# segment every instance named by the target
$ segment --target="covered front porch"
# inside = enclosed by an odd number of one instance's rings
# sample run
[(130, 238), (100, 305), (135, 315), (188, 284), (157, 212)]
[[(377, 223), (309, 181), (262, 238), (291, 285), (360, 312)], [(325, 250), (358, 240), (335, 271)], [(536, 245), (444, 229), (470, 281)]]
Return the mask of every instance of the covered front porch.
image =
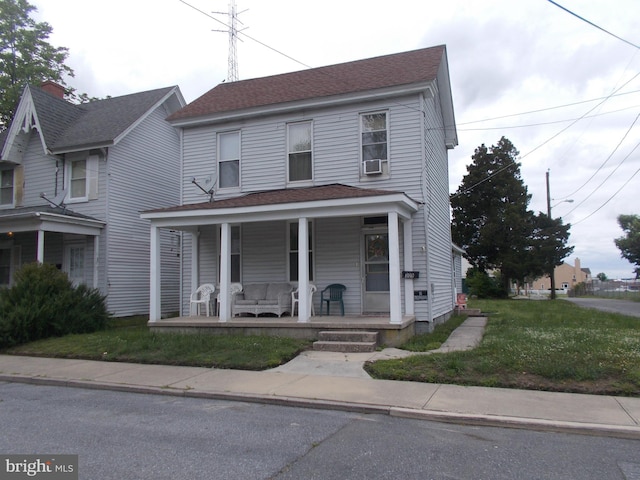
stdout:
[(185, 316), (170, 318), (148, 323), (150, 330), (160, 332), (178, 332), (201, 333), (217, 335), (256, 335), (279, 336), (312, 340), (316, 340), (319, 336), (319, 332), (328, 330), (333, 331), (373, 331), (378, 333), (378, 343), (385, 346), (396, 347), (401, 345), (415, 334), (415, 316), (409, 315), (404, 315), (400, 323), (391, 323), (389, 315), (360, 315), (338, 316), (327, 315), (319, 316), (312, 316), (304, 322), (297, 316), (285, 316), (279, 317), (234, 317), (225, 322), (221, 322), (219, 317), (193, 316)]
[[(414, 215), (421, 206), (404, 193), (336, 185), (267, 191), (202, 203), (144, 212), (141, 217), (151, 221), (150, 327), (155, 330), (167, 327), (188, 329), (213, 328), (217, 332), (258, 329), (262, 335), (269, 327), (313, 339), (316, 331), (328, 328), (377, 328), (386, 324), (385, 331), (405, 331), (416, 321), (415, 301), (420, 299), (422, 311), (429, 300), (426, 279), (414, 272), (414, 254), (426, 251), (423, 244), (414, 247)], [(297, 290), (297, 316), (265, 317), (238, 317), (233, 315), (233, 284), (247, 284), (287, 282)], [(160, 259), (159, 236), (162, 228), (183, 231), (182, 317), (163, 321), (160, 316)], [(202, 283), (215, 284), (216, 317), (186, 317), (189, 296)], [(346, 286), (345, 316), (313, 316), (312, 311), (320, 313), (319, 294), (326, 285), (343, 282)]]
[(100, 236), (106, 224), (97, 219), (76, 213), (62, 206), (37, 206), (0, 210), (0, 256), (3, 260), (0, 279), (0, 285), (11, 285), (16, 271), (24, 264), (34, 262), (54, 264), (67, 273), (72, 281), (77, 284), (85, 284), (98, 288), (98, 261)]

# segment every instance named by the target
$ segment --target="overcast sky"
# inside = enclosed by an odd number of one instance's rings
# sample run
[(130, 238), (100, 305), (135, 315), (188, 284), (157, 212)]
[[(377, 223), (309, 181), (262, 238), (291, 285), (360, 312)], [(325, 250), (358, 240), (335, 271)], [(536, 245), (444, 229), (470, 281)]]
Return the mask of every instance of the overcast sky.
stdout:
[[(545, 172), (549, 171), (553, 214), (572, 224), (570, 242), (576, 249), (565, 261), (572, 264), (576, 256), (595, 275), (602, 271), (611, 278), (632, 277), (633, 265), (621, 258), (613, 240), (623, 234), (616, 221), (618, 214), (640, 214), (640, 118), (640, 49), (639, 0), (556, 0), (559, 4), (622, 39), (618, 39), (564, 11), (547, 0), (395, 0), (305, 1), (297, 0), (235, 0), (244, 29), (237, 44), (238, 71), (241, 80), (446, 44), (460, 145), (450, 152), (450, 192), (456, 192), (476, 147), (496, 144), (502, 135), (508, 137), (521, 153), (522, 177), (532, 195), (531, 210), (546, 212)], [(208, 15), (227, 23), (227, 16), (211, 13), (228, 11), (229, 0), (30, 0), (39, 9), (34, 17), (53, 26), (50, 44), (69, 48), (67, 64), (75, 70), (75, 78), (67, 82), (81, 93), (96, 97), (115, 96), (177, 84), (189, 103), (227, 78), (228, 34), (213, 31), (226, 28)]]

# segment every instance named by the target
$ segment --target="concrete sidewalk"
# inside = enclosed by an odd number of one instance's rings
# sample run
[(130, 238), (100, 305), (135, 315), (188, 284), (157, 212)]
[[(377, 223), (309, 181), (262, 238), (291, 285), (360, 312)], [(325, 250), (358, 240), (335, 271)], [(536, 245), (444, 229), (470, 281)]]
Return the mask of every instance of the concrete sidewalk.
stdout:
[[(323, 408), (372, 413), (456, 423), (527, 428), (640, 439), (640, 398), (632, 398), (446, 385), (370, 379), (362, 369), (363, 362), (369, 359), (391, 358), (400, 355), (406, 356), (408, 352), (386, 349), (372, 354), (335, 354), (323, 352), (308, 352), (307, 358), (269, 371), (259, 372), (202, 368), (11, 356), (0, 355), (0, 381), (67, 386), (180, 396), (258, 402), (302, 407)], [(461, 349), (473, 347), (482, 335), (483, 321), (471, 318), (464, 323), (441, 349)]]

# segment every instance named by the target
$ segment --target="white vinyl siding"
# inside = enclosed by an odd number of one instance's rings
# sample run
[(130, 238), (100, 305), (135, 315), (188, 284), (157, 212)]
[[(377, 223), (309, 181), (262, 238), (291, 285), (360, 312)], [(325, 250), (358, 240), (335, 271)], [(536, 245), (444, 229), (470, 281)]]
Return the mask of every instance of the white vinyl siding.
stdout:
[[(211, 161), (211, 151), (216, 151), (218, 133), (241, 128), (242, 162), (241, 194), (298, 186), (288, 182), (288, 126), (313, 119), (312, 132), (313, 185), (324, 185), (334, 183), (401, 192), (422, 204), (412, 220), (413, 268), (421, 274), (412, 283), (412, 290), (404, 292), (406, 282), (402, 282), (402, 296), (413, 295), (415, 290), (429, 290), (430, 301), (415, 302), (416, 319), (426, 321), (445, 315), (453, 309), (451, 245), (449, 210), (447, 150), (444, 145), (443, 121), (438, 102), (438, 95), (424, 99), (417, 94), (398, 97), (392, 102), (382, 99), (294, 113), (243, 119), (242, 123), (193, 127), (184, 129), (183, 203), (199, 203), (205, 201), (205, 196), (189, 182), (192, 177), (201, 178), (213, 174), (217, 177), (216, 163)], [(362, 313), (362, 251), (363, 235), (360, 216), (340, 218), (317, 218), (313, 220), (313, 283), (321, 290), (332, 282), (347, 285), (345, 304), (347, 314)], [(289, 281), (290, 270), (287, 222), (252, 222), (242, 225), (242, 283)], [(386, 169), (382, 175), (362, 176), (362, 114), (385, 113), (386, 129)], [(190, 279), (190, 262), (186, 262), (182, 278)], [(238, 195), (218, 191), (216, 200)], [(315, 299), (317, 312), (319, 296), (317, 292)], [(403, 232), (400, 224), (401, 243)], [(293, 212), (291, 222), (296, 220)]]
[(429, 293), (432, 297), (432, 315), (435, 320), (451, 312), (454, 306), (453, 287), (452, 283), (453, 267), (451, 260), (451, 238), (448, 187), (448, 166), (442, 115), (437, 97), (426, 98), (424, 109), (425, 113), (424, 124), (425, 150), (427, 170), (425, 179), (427, 195), (426, 201), (429, 205), (428, 245), (429, 265)]
[[(160, 106), (115, 146), (110, 148), (106, 161), (101, 161), (101, 170), (108, 169), (108, 190), (101, 202), (88, 202), (103, 205), (106, 209), (104, 216), (107, 222), (106, 235), (109, 250), (100, 260), (100, 270), (106, 272), (106, 288), (110, 310), (119, 316), (149, 313), (149, 253), (150, 245), (149, 222), (140, 218), (140, 211), (177, 205), (179, 201), (179, 135), (165, 120), (167, 112)], [(160, 235), (162, 258), (161, 270), (162, 312), (167, 314), (179, 311), (179, 292), (181, 237), (179, 232), (162, 229)], [(100, 249), (102, 255), (106, 249), (101, 242)]]

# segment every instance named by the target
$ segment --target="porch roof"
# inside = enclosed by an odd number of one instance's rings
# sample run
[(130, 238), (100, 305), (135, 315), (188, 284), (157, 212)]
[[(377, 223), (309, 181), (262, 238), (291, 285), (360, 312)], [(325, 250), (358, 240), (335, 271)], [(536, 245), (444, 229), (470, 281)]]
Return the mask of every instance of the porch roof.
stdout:
[(74, 212), (64, 207), (42, 206), (35, 207), (26, 207), (4, 210), (0, 210), (0, 233), (35, 231), (37, 230), (93, 236), (98, 236), (106, 222), (85, 215)]
[(418, 211), (419, 203), (402, 192), (362, 188), (339, 184), (309, 187), (284, 189), (250, 193), (241, 196), (194, 204), (189, 204), (142, 212), (141, 217), (160, 227), (185, 227), (206, 224), (278, 220), (302, 217), (310, 218), (382, 214), (394, 211), (402, 218), (410, 218), (413, 213)]

